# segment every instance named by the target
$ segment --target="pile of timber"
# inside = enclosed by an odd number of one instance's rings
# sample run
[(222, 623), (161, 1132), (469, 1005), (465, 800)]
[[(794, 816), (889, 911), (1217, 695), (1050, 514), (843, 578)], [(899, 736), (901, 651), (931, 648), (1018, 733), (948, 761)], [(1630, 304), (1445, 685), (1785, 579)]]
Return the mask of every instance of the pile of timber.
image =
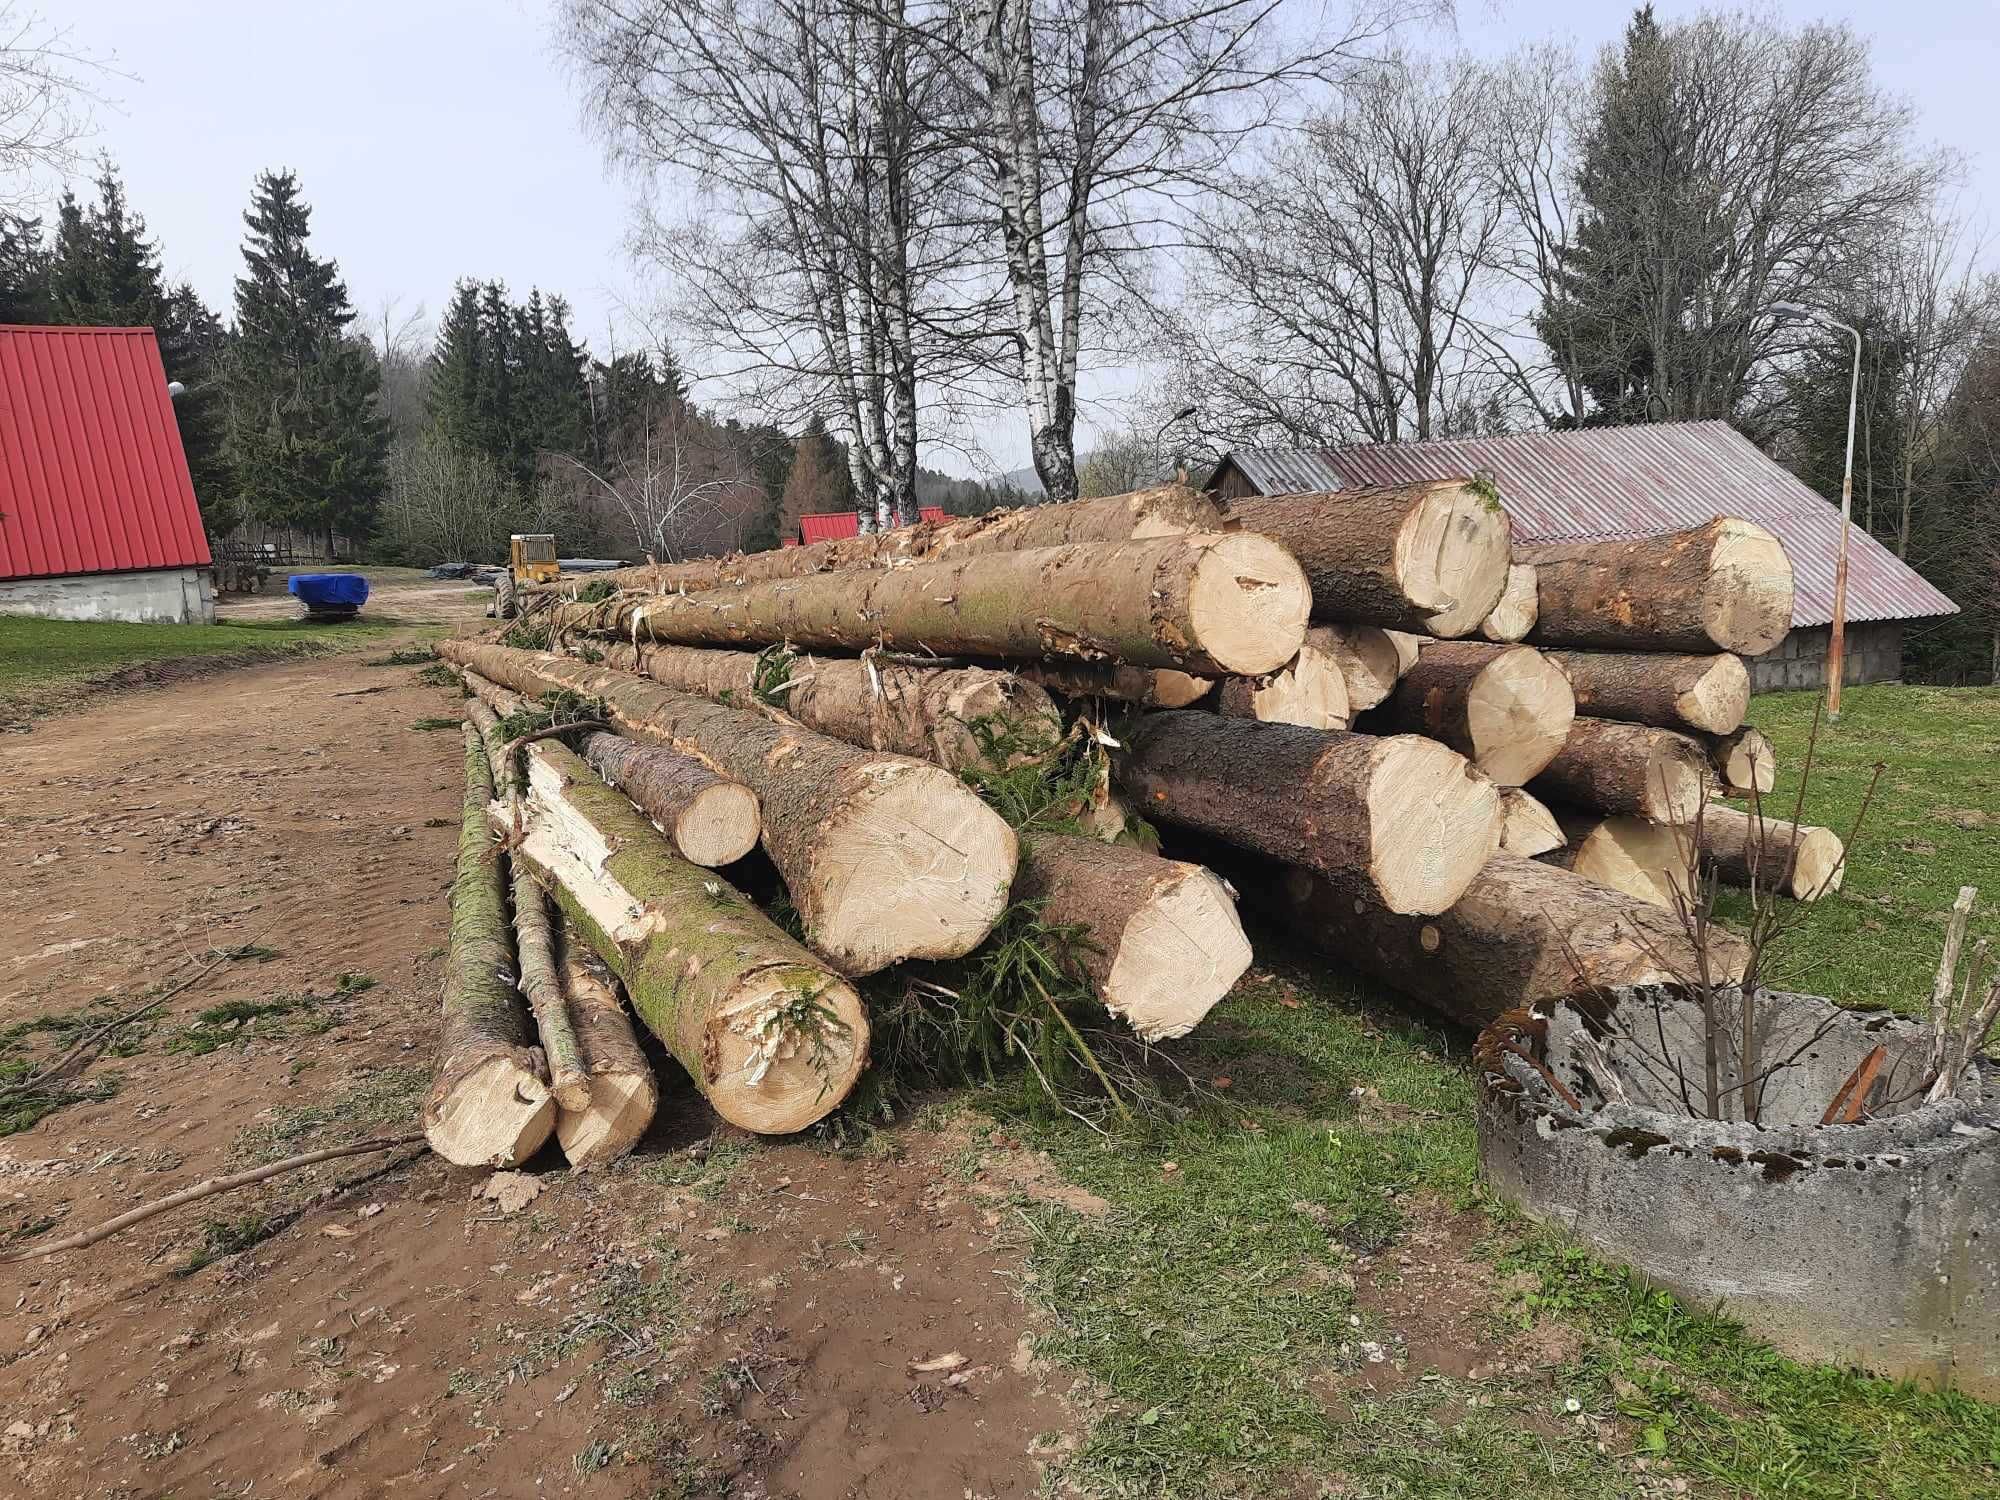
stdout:
[[(542, 652), (466, 637), (440, 643), (468, 684), (467, 796), (433, 1140), (452, 1161), (517, 1161), (550, 1132), (589, 1161), (629, 1149), (658, 1097), (635, 1020), (724, 1118), (759, 1132), (794, 1131), (836, 1109), (867, 1064), (869, 1023), (857, 979), (902, 963), (973, 955), (1015, 902), (1082, 937), (1067, 961), (1113, 1016), (1149, 1042), (1191, 1031), (1249, 965), (1237, 894), (1299, 935), (1426, 1003), (1474, 1024), (1536, 999), (1694, 971), (1668, 856), (1702, 828), (1720, 872), (1808, 899), (1839, 882), (1839, 842), (1710, 800), (1772, 784), (1771, 746), (1746, 725), (1746, 655), (1771, 647), (1790, 625), (1791, 571), (1770, 534), (1736, 519), (1641, 542), (1516, 548), (1503, 504), (1469, 479), (1219, 503), (1182, 486), (996, 514), (759, 554), (622, 570), (523, 594), (551, 641)], [(1080, 741), (1108, 750), (1109, 782), (1069, 832), (1016, 831), (994, 786), (1049, 766)], [(799, 937), (760, 911), (730, 867), (756, 847), (782, 883)], [(568, 741), (502, 731), (552, 694), (595, 705)], [(1725, 934), (1707, 955), (1712, 973), (1742, 962)], [(1172, 858), (1122, 835), (1154, 824)]]

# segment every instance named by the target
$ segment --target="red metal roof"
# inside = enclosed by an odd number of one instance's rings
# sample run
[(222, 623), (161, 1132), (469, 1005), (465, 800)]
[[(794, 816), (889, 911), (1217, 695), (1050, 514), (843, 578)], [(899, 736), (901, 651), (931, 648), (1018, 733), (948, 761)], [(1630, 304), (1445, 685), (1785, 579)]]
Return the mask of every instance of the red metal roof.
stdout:
[(152, 328), (61, 328), (0, 326), (0, 579), (204, 565), (211, 559)]
[[(1794, 626), (1818, 626), (1831, 622), (1834, 570), (1840, 527), (1839, 509), (1763, 453), (1725, 421), (1711, 420), (1316, 450), (1239, 449), (1225, 457), (1264, 495), (1491, 474), (1521, 542), (1651, 536), (1700, 524), (1721, 513), (1756, 521), (1778, 535), (1793, 565), (1795, 580)], [(1957, 613), (1957, 605), (1857, 525), (1849, 526), (1849, 621), (1919, 618)]]
[[(808, 545), (824, 541), (858, 536), (859, 520), (857, 511), (847, 510), (828, 513), (813, 513), (800, 516), (800, 530), (803, 543)], [(920, 520), (927, 522), (943, 522), (946, 514), (940, 506), (924, 506), (919, 509)]]

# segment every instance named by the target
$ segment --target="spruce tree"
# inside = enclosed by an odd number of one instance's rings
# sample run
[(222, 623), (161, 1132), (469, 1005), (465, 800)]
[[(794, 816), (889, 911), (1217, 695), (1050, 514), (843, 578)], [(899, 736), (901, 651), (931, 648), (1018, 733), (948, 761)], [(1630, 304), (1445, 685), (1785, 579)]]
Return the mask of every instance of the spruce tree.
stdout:
[(45, 244), (42, 219), (0, 213), (0, 322), (15, 324), (45, 324), (53, 320), (50, 282), (51, 256)]
[(486, 354), (480, 319), (480, 285), (473, 280), (459, 280), (442, 320), (429, 364), (426, 388), (426, 405), (433, 427), (460, 445), (474, 448), (474, 425)]

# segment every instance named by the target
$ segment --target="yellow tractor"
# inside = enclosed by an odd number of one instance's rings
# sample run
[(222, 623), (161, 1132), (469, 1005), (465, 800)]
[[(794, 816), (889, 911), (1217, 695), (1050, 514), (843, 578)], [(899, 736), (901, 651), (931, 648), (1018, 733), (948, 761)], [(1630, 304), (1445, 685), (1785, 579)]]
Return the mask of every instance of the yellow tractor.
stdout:
[(555, 581), (560, 574), (555, 539), (552, 534), (512, 534), (510, 538), (510, 573), (517, 586)]

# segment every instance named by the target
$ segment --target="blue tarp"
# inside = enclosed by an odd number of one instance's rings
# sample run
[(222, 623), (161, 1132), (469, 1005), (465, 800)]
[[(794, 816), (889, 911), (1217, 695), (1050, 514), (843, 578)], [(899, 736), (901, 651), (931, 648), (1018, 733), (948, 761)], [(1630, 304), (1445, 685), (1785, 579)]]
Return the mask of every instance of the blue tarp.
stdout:
[(366, 602), (369, 592), (367, 580), (360, 575), (341, 573), (292, 574), (287, 589), (310, 609), (344, 608), (357, 609)]

